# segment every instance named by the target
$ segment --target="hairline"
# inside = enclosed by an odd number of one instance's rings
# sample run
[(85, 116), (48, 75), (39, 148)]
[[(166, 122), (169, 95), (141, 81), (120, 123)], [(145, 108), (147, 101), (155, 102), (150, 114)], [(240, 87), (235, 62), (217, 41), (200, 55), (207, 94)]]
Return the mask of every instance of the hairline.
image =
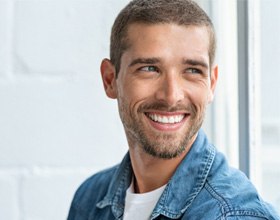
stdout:
[(120, 70), (121, 65), (121, 61), (124, 53), (131, 47), (131, 44), (128, 35), (128, 31), (130, 27), (134, 25), (141, 24), (149, 26), (169, 24), (171, 25), (173, 24), (187, 28), (193, 26), (193, 27), (197, 27), (206, 28), (208, 35), (207, 33), (208, 39), (208, 50), (209, 66), (210, 70), (212, 68), (214, 64), (215, 54), (215, 49), (216, 45), (212, 45), (215, 47), (213, 49), (212, 47), (214, 53), (211, 61), (211, 46), (213, 43), (215, 44), (215, 32), (213, 26), (210, 24), (208, 25), (204, 23), (201, 24), (197, 23), (181, 24), (178, 22), (171, 21), (171, 22), (164, 21), (160, 22), (154, 22), (138, 21), (134, 21), (127, 24), (126, 28), (122, 30), (123, 32), (123, 36), (121, 40), (122, 47), (123, 47), (120, 54), (121, 55), (119, 59), (119, 66), (118, 73), (116, 69), (116, 77), (117, 77)]

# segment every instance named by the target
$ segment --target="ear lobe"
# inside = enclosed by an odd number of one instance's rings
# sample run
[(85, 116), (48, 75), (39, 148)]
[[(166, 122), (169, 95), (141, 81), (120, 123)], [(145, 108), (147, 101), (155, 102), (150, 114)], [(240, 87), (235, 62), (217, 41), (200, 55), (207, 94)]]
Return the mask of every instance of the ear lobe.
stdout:
[(210, 92), (208, 98), (208, 103), (211, 103), (213, 101), (214, 97), (215, 90), (218, 78), (218, 67), (217, 65), (213, 67), (211, 71), (210, 87)]
[(117, 98), (116, 85), (116, 77), (115, 70), (114, 66), (109, 59), (103, 59), (101, 63), (100, 69), (103, 82), (104, 89), (108, 97), (113, 99)]

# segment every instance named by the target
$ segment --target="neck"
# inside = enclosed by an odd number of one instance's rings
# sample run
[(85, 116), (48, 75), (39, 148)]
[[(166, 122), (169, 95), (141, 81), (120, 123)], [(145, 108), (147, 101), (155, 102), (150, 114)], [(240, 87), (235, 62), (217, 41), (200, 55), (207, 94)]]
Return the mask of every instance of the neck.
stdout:
[(148, 154), (142, 150), (140, 146), (131, 145), (133, 143), (129, 143), (130, 149), (129, 153), (130, 153), (131, 160), (135, 178), (134, 179), (134, 189), (136, 193), (143, 193), (151, 191), (156, 189), (168, 183), (168, 182), (181, 162), (188, 152), (195, 139), (195, 136), (186, 148), (184, 152), (176, 158), (168, 159), (157, 158)]

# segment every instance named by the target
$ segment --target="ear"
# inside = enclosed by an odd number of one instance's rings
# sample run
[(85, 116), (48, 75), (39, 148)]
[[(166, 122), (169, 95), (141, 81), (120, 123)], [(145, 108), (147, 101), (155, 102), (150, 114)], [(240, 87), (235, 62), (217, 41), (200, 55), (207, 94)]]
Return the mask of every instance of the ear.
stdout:
[(103, 59), (101, 63), (100, 69), (103, 82), (104, 89), (108, 97), (113, 99), (117, 98), (116, 85), (116, 77), (115, 70), (114, 66), (109, 59)]
[(215, 90), (218, 78), (218, 67), (217, 65), (215, 66), (211, 69), (210, 89), (208, 99), (208, 103), (211, 103), (213, 101), (214, 97)]

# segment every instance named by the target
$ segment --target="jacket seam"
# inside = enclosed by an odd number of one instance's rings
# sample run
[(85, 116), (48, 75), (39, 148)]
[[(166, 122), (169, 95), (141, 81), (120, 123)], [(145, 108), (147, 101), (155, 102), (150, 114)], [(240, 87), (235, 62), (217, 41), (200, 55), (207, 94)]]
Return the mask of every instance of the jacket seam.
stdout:
[(264, 216), (253, 211), (245, 210), (237, 209), (239, 210), (231, 210), (225, 213), (226, 220), (229, 217), (246, 216), (251, 217), (257, 217), (261, 219), (268, 220), (269, 220), (268, 218)]
[(236, 209), (233, 210), (231, 206), (225, 198), (219, 194), (209, 182), (210, 181), (207, 181), (205, 187), (205, 188), (219, 203), (221, 210), (222, 214), (216, 219), (227, 219), (228, 217), (241, 216), (246, 216), (257, 217), (263, 219), (268, 220), (268, 218), (261, 214), (257, 213), (253, 211), (248, 210)]
[(209, 182), (210, 181), (206, 180), (205, 188), (211, 196), (212, 196), (217, 200), (222, 214), (216, 219), (220, 219), (222, 215), (223, 216), (226, 216), (226, 214), (229, 210), (230, 212), (230, 206), (229, 204), (226, 200), (226, 199), (221, 196), (214, 188)]

